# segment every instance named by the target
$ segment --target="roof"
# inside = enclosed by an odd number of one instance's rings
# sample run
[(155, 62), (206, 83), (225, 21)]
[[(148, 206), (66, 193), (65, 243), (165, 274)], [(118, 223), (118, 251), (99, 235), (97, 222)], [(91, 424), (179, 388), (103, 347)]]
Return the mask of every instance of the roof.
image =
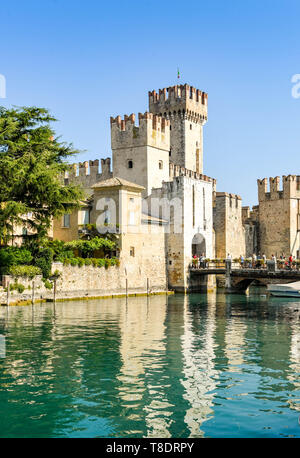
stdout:
[(135, 183), (130, 182), (122, 178), (115, 177), (102, 181), (100, 181), (96, 183), (91, 187), (94, 188), (99, 188), (118, 187), (133, 188), (141, 191), (145, 189), (144, 187), (139, 185)]

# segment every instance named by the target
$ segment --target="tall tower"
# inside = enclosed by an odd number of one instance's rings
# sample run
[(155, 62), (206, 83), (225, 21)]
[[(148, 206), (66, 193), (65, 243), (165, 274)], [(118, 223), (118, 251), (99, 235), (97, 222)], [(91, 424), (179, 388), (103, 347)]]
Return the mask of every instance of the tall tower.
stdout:
[(186, 84), (160, 89), (158, 94), (155, 90), (149, 92), (149, 111), (154, 114), (158, 114), (161, 116), (170, 120), (170, 161), (180, 166), (201, 174), (203, 173), (203, 126), (207, 120), (207, 94)]

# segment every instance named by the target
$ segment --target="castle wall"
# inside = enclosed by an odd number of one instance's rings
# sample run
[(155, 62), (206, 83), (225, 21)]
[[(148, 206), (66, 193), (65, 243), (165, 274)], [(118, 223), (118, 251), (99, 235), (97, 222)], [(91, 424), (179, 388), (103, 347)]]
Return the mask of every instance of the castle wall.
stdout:
[(295, 257), (298, 254), (300, 245), (298, 226), (298, 218), (300, 207), (299, 203), (300, 199), (299, 180), (297, 176), (292, 175), (283, 178), (283, 189), (279, 190), (280, 182), (280, 177), (269, 178), (270, 188), (268, 192), (268, 182), (266, 178), (258, 181), (259, 211), (259, 227), (260, 249), (269, 258), (273, 253), (277, 256), (283, 255), (288, 256), (292, 253)]
[(99, 168), (99, 159), (87, 161), (81, 163), (77, 163), (70, 165), (70, 169), (66, 174), (64, 178), (66, 183), (74, 183), (82, 186), (86, 197), (92, 196), (92, 186), (99, 181), (103, 181), (112, 177), (112, 173), (110, 168), (111, 164), (111, 161), (111, 158), (101, 159), (101, 174)]
[(237, 258), (241, 255), (245, 256), (245, 231), (242, 222), (242, 216), (241, 197), (236, 195), (225, 193), (218, 193), (217, 191), (216, 195), (214, 213), (214, 223), (216, 246), (216, 258), (226, 258), (229, 253), (233, 258)]
[[(212, 198), (213, 180), (207, 181), (196, 179), (183, 175), (174, 178), (171, 182), (163, 183), (162, 188), (154, 189), (150, 197), (151, 203), (156, 199), (160, 199), (169, 205), (168, 209), (170, 216), (170, 224), (167, 230), (166, 240), (167, 256), (167, 267), (169, 287), (178, 291), (186, 291), (189, 287), (189, 268), (192, 258), (193, 245), (199, 246), (199, 250), (205, 253), (207, 257), (212, 258), (214, 254), (212, 219)], [(155, 213), (155, 209), (151, 207), (151, 214)], [(156, 216), (160, 216), (158, 212)]]
[(254, 223), (250, 221), (244, 224), (245, 236), (245, 255), (247, 258), (252, 257), (253, 253), (257, 254), (260, 252), (258, 242), (258, 227), (257, 223)]

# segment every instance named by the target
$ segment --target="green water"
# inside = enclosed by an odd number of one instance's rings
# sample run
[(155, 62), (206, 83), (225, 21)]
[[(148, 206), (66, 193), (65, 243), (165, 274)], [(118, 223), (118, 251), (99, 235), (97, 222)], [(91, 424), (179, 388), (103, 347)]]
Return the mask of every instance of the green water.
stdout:
[(181, 296), (161, 296), (93, 301), (71, 302), (20, 307), (0, 308), (0, 334), (5, 337), (6, 356), (0, 359), (0, 437), (266, 437), (300, 437), (300, 356), (299, 329), (300, 301), (262, 296), (263, 290), (254, 290), (250, 296), (217, 294)]

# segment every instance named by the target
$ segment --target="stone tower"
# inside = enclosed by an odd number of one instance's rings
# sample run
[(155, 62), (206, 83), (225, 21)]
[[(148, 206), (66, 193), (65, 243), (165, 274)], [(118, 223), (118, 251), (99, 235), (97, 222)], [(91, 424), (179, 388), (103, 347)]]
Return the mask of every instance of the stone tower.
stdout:
[(152, 188), (160, 187), (163, 181), (169, 180), (170, 122), (166, 119), (147, 112), (143, 114), (139, 112), (139, 125), (135, 125), (135, 115), (125, 116), (123, 121), (119, 115), (115, 118), (111, 117), (111, 144), (113, 155), (113, 177), (120, 177), (145, 187), (143, 197), (148, 196), (151, 192)]
[(268, 179), (257, 180), (258, 186), (259, 210), (259, 231), (260, 247), (261, 253), (265, 253), (269, 258), (273, 253), (278, 257), (282, 255), (289, 256), (291, 253), (298, 258), (300, 257), (300, 176), (292, 175), (282, 176), (282, 190), (280, 190), (280, 177), (269, 178), (270, 188), (268, 192)]
[(160, 89), (158, 94), (155, 90), (149, 92), (149, 112), (162, 116), (170, 121), (170, 161), (177, 165), (201, 174), (203, 173), (203, 126), (207, 120), (207, 94), (186, 84)]
[(242, 214), (241, 197), (235, 194), (223, 192), (216, 192), (215, 198), (214, 215), (215, 245), (216, 258), (226, 258), (229, 253), (233, 258), (237, 258), (241, 255), (245, 256), (245, 231), (242, 224)]

